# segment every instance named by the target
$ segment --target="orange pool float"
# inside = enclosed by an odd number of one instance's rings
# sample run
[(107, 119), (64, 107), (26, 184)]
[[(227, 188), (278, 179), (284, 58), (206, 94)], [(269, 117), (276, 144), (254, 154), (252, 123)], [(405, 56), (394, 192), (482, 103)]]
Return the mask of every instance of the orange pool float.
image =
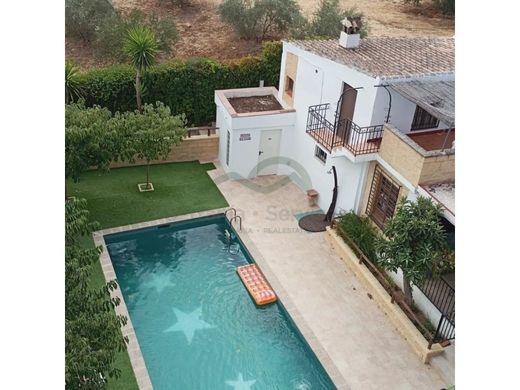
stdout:
[(277, 297), (273, 290), (262, 273), (255, 264), (244, 265), (236, 268), (236, 270), (240, 278), (257, 305), (265, 305), (276, 301)]

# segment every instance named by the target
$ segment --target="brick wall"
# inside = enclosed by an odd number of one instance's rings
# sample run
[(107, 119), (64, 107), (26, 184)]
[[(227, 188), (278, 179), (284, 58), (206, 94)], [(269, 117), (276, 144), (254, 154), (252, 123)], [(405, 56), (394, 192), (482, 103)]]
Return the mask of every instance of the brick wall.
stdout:
[(384, 132), (382, 141), (379, 153), (381, 157), (413, 185), (424, 184), (454, 180), (455, 176), (455, 154), (442, 155), (425, 157), (387, 127)]
[[(158, 164), (168, 162), (178, 162), (199, 160), (202, 161), (212, 161), (218, 158), (218, 151), (219, 139), (218, 135), (202, 136), (194, 136), (190, 138), (185, 138), (181, 144), (172, 147), (169, 155), (166, 160), (153, 161), (152, 164)], [(137, 160), (135, 164), (130, 164), (126, 162), (113, 162), (110, 167), (113, 168), (123, 167), (135, 165), (142, 165), (146, 164), (146, 160)]]

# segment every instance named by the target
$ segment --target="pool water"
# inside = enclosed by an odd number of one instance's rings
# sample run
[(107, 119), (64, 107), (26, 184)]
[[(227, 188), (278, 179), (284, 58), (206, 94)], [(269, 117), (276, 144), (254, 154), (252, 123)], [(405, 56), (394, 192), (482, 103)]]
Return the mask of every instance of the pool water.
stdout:
[[(334, 385), (280, 303), (259, 307), (255, 305), (235, 271), (237, 266), (253, 262), (247, 251), (236, 237), (224, 215), (199, 219), (105, 236), (108, 249), (140, 346), (154, 389), (334, 389)], [(232, 245), (230, 250), (226, 236), (226, 229), (232, 234)]]

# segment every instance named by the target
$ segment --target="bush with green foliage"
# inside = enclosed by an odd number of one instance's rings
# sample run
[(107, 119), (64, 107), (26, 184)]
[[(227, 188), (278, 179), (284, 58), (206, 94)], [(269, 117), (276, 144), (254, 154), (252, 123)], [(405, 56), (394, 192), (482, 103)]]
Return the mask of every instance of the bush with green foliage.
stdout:
[(309, 20), (294, 28), (291, 32), (293, 37), (298, 39), (321, 38), (338, 38), (342, 27), (342, 20), (346, 17), (361, 17), (363, 24), (360, 33), (362, 39), (368, 35), (368, 25), (363, 13), (354, 7), (347, 9), (342, 9), (339, 4), (339, 0), (320, 0), (316, 9)]
[(300, 24), (303, 18), (296, 0), (224, 0), (219, 6), (218, 12), (223, 21), (231, 25), (240, 38), (263, 40), (266, 36), (274, 37), (278, 37)]
[(82, 99), (78, 103), (66, 105), (65, 112), (65, 173), (66, 177), (71, 177), (74, 181), (78, 181), (82, 172), (90, 168), (95, 168), (106, 171), (113, 160), (117, 160), (120, 150), (120, 143), (118, 139), (118, 131), (111, 120), (112, 114), (108, 109), (97, 106), (86, 108)]
[(146, 15), (141, 11), (137, 10), (133, 10), (127, 14), (119, 12), (115, 12), (108, 16), (103, 20), (95, 34), (94, 49), (97, 56), (104, 58), (112, 58), (123, 62), (127, 57), (123, 50), (124, 42), (127, 33), (131, 28), (140, 27), (145, 27), (151, 30), (154, 34), (157, 46), (157, 50), (166, 53), (171, 53), (174, 44), (178, 41), (179, 37), (175, 22), (171, 17), (158, 17), (156, 14)]
[(111, 377), (119, 377), (120, 371), (112, 366), (116, 358), (117, 353), (125, 349), (129, 339), (122, 336), (121, 327), (127, 324), (127, 318), (113, 313), (113, 308), (121, 304), (119, 299), (110, 297), (110, 292), (118, 288), (117, 281), (111, 280), (102, 289), (92, 289), (89, 284), (92, 267), (99, 259), (102, 247), (84, 248), (81, 244), (81, 239), (99, 228), (98, 224), (89, 221), (89, 213), (86, 206), (86, 201), (81, 199), (68, 199), (65, 205), (65, 361), (65, 379), (66, 389), (97, 389), (104, 388)]
[(340, 216), (337, 220), (337, 224), (339, 228), (340, 235), (346, 234), (349, 239), (353, 241), (368, 259), (377, 264), (377, 258), (375, 248), (375, 244), (378, 237), (377, 231), (367, 217), (361, 217), (357, 215), (352, 211)]
[(420, 284), (443, 258), (446, 251), (446, 233), (440, 222), (441, 206), (433, 203), (431, 199), (419, 196), (416, 201), (401, 199), (394, 215), (387, 223), (384, 229), (384, 238), (379, 239), (376, 243), (376, 249), (380, 263), (386, 270), (396, 272), (401, 269), (403, 276), (403, 290), (408, 304), (412, 304), (412, 290), (411, 283)]
[[(445, 14), (448, 15), (455, 15), (455, 0), (433, 0), (434, 5)], [(417, 7), (423, 5), (423, 4), (422, 0), (404, 0), (402, 1), (406, 4), (411, 4)]]
[[(221, 62), (209, 59), (199, 59), (179, 60), (158, 65), (151, 68), (142, 76), (147, 89), (142, 97), (144, 102), (153, 102), (160, 101), (169, 106), (172, 112), (185, 113), (188, 123), (198, 125), (208, 124), (215, 119), (214, 90), (219, 89), (250, 87), (258, 86), (259, 80), (264, 80), (266, 86), (276, 86), (279, 80), (280, 64), (282, 47), (280, 42), (265, 42), (263, 52), (260, 57), (248, 57), (238, 60)], [(97, 105), (108, 108), (112, 112), (132, 111), (136, 109), (134, 82), (135, 72), (131, 66), (118, 65), (101, 69), (96, 69), (80, 74), (82, 90), (87, 106)]]
[(65, 0), (65, 31), (67, 36), (69, 36), (81, 39), (86, 42), (91, 42), (94, 38), (96, 31), (102, 24), (105, 19), (116, 14), (115, 10), (108, 0)]

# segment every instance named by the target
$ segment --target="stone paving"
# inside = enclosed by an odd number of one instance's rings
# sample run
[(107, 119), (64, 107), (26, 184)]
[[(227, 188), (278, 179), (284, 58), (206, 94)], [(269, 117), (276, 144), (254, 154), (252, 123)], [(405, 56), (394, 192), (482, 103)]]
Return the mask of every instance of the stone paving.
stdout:
[(231, 206), (236, 208), (243, 221), (241, 237), (268, 278), (284, 304), (331, 377), (340, 388), (359, 389), (440, 389), (453, 383), (443, 383), (441, 372), (429, 365), (424, 365), (397, 331), (340, 258), (335, 254), (326, 240), (325, 233), (307, 233), (299, 229), (294, 214), (310, 210), (305, 193), (286, 178), (279, 176), (267, 176), (248, 181), (227, 181), (221, 168), (208, 172), (224, 195)]

